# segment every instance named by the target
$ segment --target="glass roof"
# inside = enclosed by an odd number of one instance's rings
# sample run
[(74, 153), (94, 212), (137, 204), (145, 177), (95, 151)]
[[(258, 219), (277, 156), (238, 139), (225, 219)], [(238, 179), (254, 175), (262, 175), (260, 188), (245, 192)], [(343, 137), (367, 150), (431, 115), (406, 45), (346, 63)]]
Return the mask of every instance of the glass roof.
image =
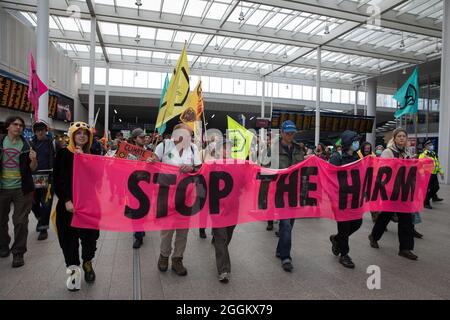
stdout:
[[(408, 30), (392, 21), (388, 27), (374, 27), (361, 23), (355, 26), (355, 20), (332, 8), (344, 2), (362, 10), (371, 5), (377, 5), (378, 0), (330, 0), (329, 8), (321, 6), (317, 11), (309, 9), (320, 5), (312, 3), (305, 6), (283, 0), (277, 2), (261, 1), (261, 3), (231, 0), (144, 0), (138, 10), (135, 0), (96, 0), (94, 9), (104, 44), (97, 41), (96, 52), (102, 57), (104, 45), (108, 60), (116, 62), (138, 57), (138, 63), (162, 64), (175, 63), (183, 45), (186, 41), (191, 67), (253, 74), (258, 76), (271, 72), (273, 64), (274, 74), (290, 77), (314, 76), (317, 62), (317, 46), (322, 45), (322, 76), (339, 81), (373, 77), (395, 69), (413, 65), (439, 56), (441, 51), (440, 33), (443, 14), (443, 0), (411, 0), (402, 2), (387, 13), (392, 14), (399, 20), (410, 19), (412, 27)], [(90, 20), (74, 18), (62, 13), (49, 18), (50, 39), (60, 49), (72, 57), (79, 59), (89, 59)], [(37, 20), (34, 10), (21, 12), (26, 21), (35, 28)], [(91, 14), (85, 3), (80, 6), (84, 18)], [(18, 0), (19, 5), (30, 0)], [(302, 7), (307, 11), (294, 10)], [(173, 24), (166, 21), (178, 21)]]

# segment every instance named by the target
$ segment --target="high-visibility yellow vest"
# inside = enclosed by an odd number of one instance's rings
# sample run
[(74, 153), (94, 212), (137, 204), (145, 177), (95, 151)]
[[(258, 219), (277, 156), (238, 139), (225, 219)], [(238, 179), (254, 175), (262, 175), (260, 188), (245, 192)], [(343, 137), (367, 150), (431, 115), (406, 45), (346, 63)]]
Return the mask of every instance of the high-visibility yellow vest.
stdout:
[(443, 174), (444, 173), (439, 161), (437, 154), (434, 151), (424, 150), (424, 152), (419, 155), (419, 159), (425, 158), (426, 157), (431, 158), (434, 162), (434, 167), (433, 174), (437, 174), (439, 173)]

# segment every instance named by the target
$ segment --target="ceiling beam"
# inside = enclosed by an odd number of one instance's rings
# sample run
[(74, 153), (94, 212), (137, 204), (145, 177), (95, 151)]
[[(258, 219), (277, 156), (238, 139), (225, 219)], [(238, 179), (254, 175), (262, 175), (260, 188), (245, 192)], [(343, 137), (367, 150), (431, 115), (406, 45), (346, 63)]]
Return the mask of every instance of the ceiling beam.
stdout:
[[(96, 18), (96, 29), (97, 37), (99, 40), (100, 44), (102, 48), (103, 54), (106, 62), (109, 62), (109, 58), (104, 45), (102, 36), (98, 21)], [(93, 0), (86, 0), (86, 4), (89, 10), (89, 12), (92, 18), (96, 17), (96, 15), (93, 2), (91, 1)]]
[[(219, 28), (220, 21), (186, 16), (180, 22), (179, 15), (166, 13), (164, 15), (164, 19), (159, 18), (159, 13), (142, 9), (139, 17), (136, 16), (135, 9), (131, 8), (120, 8), (120, 15), (116, 13), (113, 6), (98, 4), (96, 6), (96, 16), (98, 21), (144, 26), (191, 32), (195, 32), (212, 35), (218, 35), (226, 37), (244, 38), (249, 40), (270, 42), (294, 46), (299, 46), (314, 49), (325, 44), (333, 46), (335, 51), (339, 52), (343, 49), (339, 37), (357, 28), (359, 24), (355, 22), (347, 22), (332, 30), (329, 35), (310, 37), (306, 34), (299, 32), (293, 36), (292, 31), (280, 30), (273, 28), (262, 27), (259, 31), (257, 26), (246, 25), (241, 28), (239, 22), (225, 22), (222, 28)], [(417, 63), (426, 61), (426, 55), (416, 56), (412, 53), (404, 52), (400, 50), (396, 50), (389, 53), (385, 58), (399, 61)], [(19, 0), (14, 2), (10, 1), (3, 1), (4, 5), (11, 9), (35, 12), (37, 11), (36, 0)], [(67, 16), (66, 8), (63, 2), (54, 0), (50, 0), (51, 4), (50, 14)], [(353, 46), (354, 54), (361, 54), (366, 56), (370, 56), (374, 46), (369, 45), (365, 45), (360, 47)], [(86, 3), (78, 1), (72, 1), (80, 6), (82, 16), (88, 20)], [(400, 3), (400, 0), (396, 0), (396, 3)], [(280, 1), (281, 4), (286, 1)]]
[[(279, 55), (270, 53), (256, 52), (256, 51), (248, 55), (249, 51), (223, 47), (219, 52), (210, 46), (205, 48), (201, 45), (191, 44), (189, 52), (190, 55), (198, 56), (202, 55), (210, 57), (223, 58), (235, 60), (251, 61), (269, 64), (279, 64), (280, 60)], [(156, 41), (156, 45), (152, 39), (141, 38), (138, 47), (134, 38), (122, 36), (120, 42), (116, 36), (106, 35), (103, 37), (105, 47), (118, 48), (136, 50), (144, 50), (180, 54), (184, 43), (180, 42), (174, 42), (173, 46), (171, 41)], [(57, 29), (51, 29), (49, 35), (50, 41), (66, 43), (82, 44), (89, 45), (89, 40), (84, 39), (77, 31), (66, 31), (63, 37)], [(368, 69), (360, 68), (356, 66), (350, 67), (344, 63), (336, 64), (324, 61), (322, 69), (338, 72), (372, 76), (377, 76), (378, 74), (373, 72)], [(316, 59), (309, 61), (306, 60), (301, 62), (290, 64), (294, 67), (316, 68)], [(306, 48), (300, 48), (300, 51), (305, 52)]]

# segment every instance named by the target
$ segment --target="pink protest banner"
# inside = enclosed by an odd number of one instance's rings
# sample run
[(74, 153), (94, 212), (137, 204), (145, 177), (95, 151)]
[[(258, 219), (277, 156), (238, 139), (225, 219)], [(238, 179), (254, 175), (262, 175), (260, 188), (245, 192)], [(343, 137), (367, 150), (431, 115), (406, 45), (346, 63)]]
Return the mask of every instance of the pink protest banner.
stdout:
[(278, 170), (266, 169), (247, 162), (238, 164), (229, 159), (226, 163), (207, 163), (195, 174), (181, 174), (178, 167), (160, 163), (151, 164), (143, 162), (80, 154), (76, 154), (74, 162), (73, 190), (75, 213), (71, 224), (76, 227), (128, 232), (135, 231), (187, 228), (221, 227), (256, 221), (296, 218), (325, 218), (341, 221), (360, 219), (365, 212), (374, 211), (417, 212), (422, 209), (433, 164), (430, 159), (411, 160), (385, 159), (369, 157), (348, 165), (336, 167), (316, 157), (312, 157), (287, 169)]
[(30, 66), (29, 77), (28, 98), (30, 102), (34, 109), (35, 122), (39, 121), (38, 115), (39, 103), (39, 99), (41, 95), (45, 93), (48, 89), (46, 85), (41, 81), (37, 74), (37, 71), (34, 59), (30, 49), (29, 62)]

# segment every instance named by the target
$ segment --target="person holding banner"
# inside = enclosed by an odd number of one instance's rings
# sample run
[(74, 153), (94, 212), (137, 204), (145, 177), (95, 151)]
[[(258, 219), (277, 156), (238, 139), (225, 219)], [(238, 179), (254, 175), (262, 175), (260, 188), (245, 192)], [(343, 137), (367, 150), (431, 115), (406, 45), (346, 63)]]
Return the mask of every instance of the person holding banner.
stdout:
[(63, 252), (69, 278), (66, 285), (71, 292), (80, 288), (71, 286), (72, 279), (76, 283), (80, 283), (81, 269), (80, 271), (79, 241), (81, 241), (84, 276), (86, 283), (94, 283), (96, 276), (92, 264), (96, 249), (96, 243), (99, 237), (99, 230), (75, 228), (71, 226), (74, 211), (72, 182), (73, 180), (73, 166), (75, 153), (90, 153), (91, 146), (93, 141), (93, 135), (88, 124), (82, 122), (76, 122), (69, 127), (69, 143), (68, 147), (58, 151), (54, 164), (54, 186), (58, 201), (56, 208), (56, 226), (59, 243)]
[[(279, 169), (287, 168), (304, 160), (305, 155), (298, 144), (293, 141), (294, 136), (297, 131), (295, 124), (291, 120), (287, 120), (282, 123), (281, 130), (281, 137), (279, 141)], [(293, 268), (291, 254), (290, 256), (291, 246), (292, 231), (295, 219), (285, 219), (279, 221), (279, 239), (276, 251), (276, 256), (281, 259), (282, 268), (287, 272), (291, 272)]]
[[(339, 261), (344, 267), (352, 269), (356, 267), (351, 258), (348, 254), (350, 250), (349, 247), (349, 237), (361, 227), (362, 223), (362, 219), (357, 219), (357, 220), (337, 222), (337, 226), (338, 234), (329, 236), (332, 244), (332, 253), (336, 256), (340, 255)], [(356, 132), (347, 130), (342, 133), (341, 137), (342, 155), (338, 152), (334, 153), (330, 160), (330, 163), (336, 166), (340, 166), (354, 162), (359, 159), (357, 152), (359, 149), (359, 140), (360, 138)]]
[[(213, 238), (212, 243), (215, 249), (216, 263), (219, 281), (223, 283), (228, 283), (230, 279), (231, 267), (231, 263), (228, 248), (232, 238), (236, 225), (232, 225), (227, 227), (217, 228), (212, 228), (212, 232)], [(222, 144), (219, 140), (222, 140), (221, 136), (220, 139), (215, 140), (216, 145), (213, 152), (206, 153), (205, 162), (220, 160), (232, 159), (231, 149), (232, 147), (232, 142), (228, 140), (223, 140)]]
[[(36, 170), (38, 164), (36, 153), (22, 136), (25, 125), (24, 120), (18, 116), (11, 116), (6, 119), (5, 124), (7, 131), (7, 135), (0, 137), (0, 258), (7, 258), (12, 252), (13, 256), (12, 267), (15, 268), (25, 265), (23, 255), (27, 250), (28, 221), (28, 216), (31, 210), (32, 202), (32, 192), (34, 188), (32, 175), (32, 171)], [(10, 250), (9, 246), (11, 239), (8, 232), (8, 225), (11, 202), (14, 206), (13, 218), (14, 232), (14, 242)]]
[[(130, 139), (130, 143), (139, 147), (145, 150), (147, 149), (146, 146), (146, 135), (144, 130), (140, 128), (137, 128), (132, 131)], [(141, 247), (143, 243), (143, 237), (145, 236), (145, 232), (143, 231), (139, 231), (141, 232), (135, 232), (134, 235), (135, 240), (133, 244), (133, 249), (137, 249)], [(135, 157), (134, 157), (130, 152), (128, 155), (128, 159), (137, 160), (139, 160)]]
[[(417, 260), (418, 256), (411, 251), (414, 249), (414, 234), (413, 213), (403, 213), (397, 212), (396, 214), (398, 218), (398, 235), (400, 244), (399, 249), (399, 256), (401, 256), (411, 260)], [(393, 133), (393, 137), (389, 142), (386, 149), (383, 152), (381, 158), (411, 159), (412, 157), (410, 152), (407, 147), (407, 133), (405, 129), (401, 128), (396, 128)], [(378, 242), (381, 238), (394, 212), (381, 212), (369, 236), (370, 246), (377, 249), (379, 248)]]
[(53, 164), (55, 157), (55, 152), (52, 138), (48, 133), (48, 127), (46, 123), (42, 122), (38, 122), (33, 125), (34, 136), (31, 141), (31, 145), (37, 154), (38, 165), (37, 169), (34, 173), (33, 177), (35, 181), (35, 187), (36, 189), (33, 196), (33, 201), (32, 210), (38, 222), (36, 227), (36, 231), (39, 232), (38, 240), (40, 241), (48, 238), (48, 234), (50, 215), (53, 202), (53, 190), (51, 182), (51, 175), (53, 168)]
[[(193, 131), (187, 124), (179, 124), (174, 127), (171, 140), (163, 140), (155, 149), (155, 160), (180, 167), (180, 173), (190, 173), (195, 171), (202, 163), (199, 151), (196, 145), (191, 142)], [(184, 252), (186, 247), (188, 233), (189, 229), (179, 229), (175, 230), (161, 230), (161, 239), (160, 254), (158, 262), (158, 269), (162, 272), (167, 272), (170, 254), (172, 254), (172, 269), (178, 275), (183, 276), (187, 275), (187, 270), (184, 266), (182, 261)], [(174, 233), (176, 233), (175, 240), (175, 245), (172, 252), (172, 241)]]

